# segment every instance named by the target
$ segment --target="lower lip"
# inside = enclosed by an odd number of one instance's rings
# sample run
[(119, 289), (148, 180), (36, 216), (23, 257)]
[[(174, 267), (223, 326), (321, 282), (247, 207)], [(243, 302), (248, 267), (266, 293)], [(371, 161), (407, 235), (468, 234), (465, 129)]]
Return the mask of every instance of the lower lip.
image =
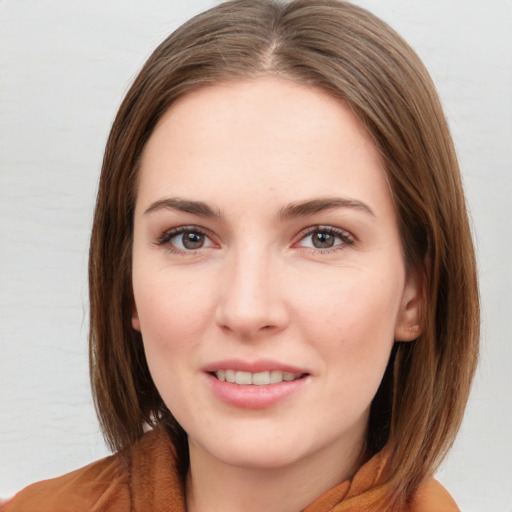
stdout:
[(259, 409), (272, 407), (296, 393), (300, 391), (309, 380), (308, 375), (292, 381), (259, 386), (255, 385), (240, 385), (219, 380), (211, 374), (207, 374), (208, 382), (214, 394), (222, 401), (236, 407), (251, 409)]

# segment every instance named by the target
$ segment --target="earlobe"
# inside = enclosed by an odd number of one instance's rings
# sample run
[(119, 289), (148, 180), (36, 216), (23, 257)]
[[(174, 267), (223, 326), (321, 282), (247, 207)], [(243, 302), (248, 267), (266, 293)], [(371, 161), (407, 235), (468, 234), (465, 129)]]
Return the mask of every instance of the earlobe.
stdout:
[(140, 324), (140, 322), (137, 310), (135, 305), (134, 304), (131, 321), (133, 329), (139, 332), (141, 331)]
[(402, 301), (395, 328), (395, 341), (412, 341), (418, 338), (422, 331), (421, 322), (424, 303), (425, 299), (424, 292), (424, 274), (419, 270), (411, 270), (408, 274), (402, 298)]

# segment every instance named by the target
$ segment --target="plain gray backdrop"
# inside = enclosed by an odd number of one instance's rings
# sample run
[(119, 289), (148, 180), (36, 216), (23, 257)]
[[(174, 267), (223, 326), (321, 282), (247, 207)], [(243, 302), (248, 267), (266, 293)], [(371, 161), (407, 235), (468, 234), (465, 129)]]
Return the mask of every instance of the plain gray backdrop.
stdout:
[[(59, 475), (106, 455), (90, 396), (87, 355), (87, 246), (96, 189), (105, 141), (119, 103), (142, 63), (161, 40), (192, 15), (216, 4), (213, 0), (175, 1), (167, 0), (0, 0), (0, 496), (6, 498), (30, 482)], [(512, 4), (511, 0), (357, 0), (357, 4), (367, 7), (390, 23), (415, 48), (431, 72), (446, 111), (458, 151), (472, 217), (479, 262), (483, 311), (482, 356), (466, 416), (458, 440), (438, 476), (465, 512), (512, 511), (512, 340), (507, 325), (512, 316)]]

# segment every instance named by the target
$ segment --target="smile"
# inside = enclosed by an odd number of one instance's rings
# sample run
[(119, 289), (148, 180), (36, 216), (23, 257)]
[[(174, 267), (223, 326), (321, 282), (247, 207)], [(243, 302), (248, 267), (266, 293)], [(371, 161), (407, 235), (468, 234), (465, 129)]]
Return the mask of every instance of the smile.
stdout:
[(224, 382), (233, 383), (241, 385), (248, 385), (263, 386), (273, 384), (278, 384), (282, 382), (290, 382), (298, 379), (304, 376), (305, 374), (286, 372), (278, 370), (265, 371), (253, 373), (246, 371), (238, 371), (231, 369), (213, 371), (217, 379)]

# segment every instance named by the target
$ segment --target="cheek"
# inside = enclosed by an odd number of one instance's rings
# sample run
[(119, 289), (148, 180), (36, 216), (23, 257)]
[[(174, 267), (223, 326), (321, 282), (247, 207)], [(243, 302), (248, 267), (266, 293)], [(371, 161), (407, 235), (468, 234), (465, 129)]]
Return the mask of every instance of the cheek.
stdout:
[(178, 274), (169, 272), (164, 269), (156, 275), (151, 276), (143, 275), (139, 280), (134, 272), (134, 295), (144, 343), (148, 358), (154, 353), (172, 353), (185, 348), (190, 352), (198, 341), (198, 334), (206, 329), (213, 311), (213, 290), (209, 290), (205, 284), (198, 286), (197, 279), (182, 277)]
[(326, 336), (330, 335), (339, 340), (340, 344), (346, 343), (357, 345), (375, 340), (393, 338), (394, 328), (398, 312), (401, 294), (402, 281), (399, 277), (384, 279), (360, 272), (355, 278), (349, 271), (340, 276), (325, 282), (325, 286), (319, 289), (312, 286), (307, 286), (303, 289), (294, 291), (297, 315), (303, 322), (307, 326)]
[(357, 390), (372, 400), (386, 367), (394, 340), (394, 328), (399, 305), (401, 277), (384, 282), (381, 278), (374, 279), (371, 275), (364, 276), (360, 273), (357, 279), (350, 279), (348, 272), (344, 279), (336, 279), (321, 293), (303, 293), (298, 317), (301, 324), (301, 329), (322, 356), (327, 374), (334, 389), (348, 397)]
[(184, 278), (178, 274), (165, 269), (153, 275), (143, 274), (139, 280), (135, 271), (133, 278), (134, 294), (139, 317), (144, 348), (149, 369), (153, 380), (166, 405), (177, 417), (186, 418), (189, 410), (190, 394), (194, 392), (194, 383), (187, 378), (197, 365), (201, 347), (201, 342), (205, 337), (205, 332), (211, 323), (212, 313), (213, 290), (208, 290), (206, 286), (198, 286), (198, 280)]

